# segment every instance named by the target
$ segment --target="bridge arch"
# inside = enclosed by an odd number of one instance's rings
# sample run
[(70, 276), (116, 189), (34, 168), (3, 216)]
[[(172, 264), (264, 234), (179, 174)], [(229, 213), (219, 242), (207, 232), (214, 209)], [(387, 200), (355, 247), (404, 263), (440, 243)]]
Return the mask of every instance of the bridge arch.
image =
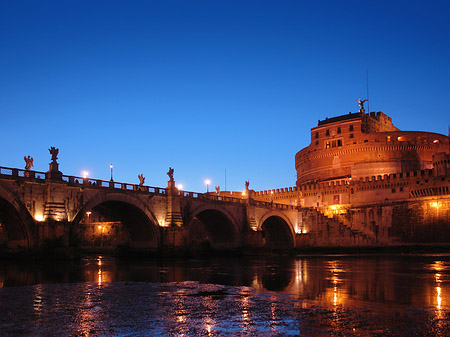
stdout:
[(295, 247), (295, 234), (292, 223), (286, 215), (281, 212), (274, 211), (270, 211), (263, 216), (260, 221), (260, 225), (258, 227), (264, 234), (266, 241), (266, 246), (275, 249), (290, 249)]
[(0, 187), (0, 227), (1, 235), (0, 240), (4, 241), (3, 244), (8, 248), (30, 248), (35, 245), (36, 223), (23, 203), (19, 201), (19, 199), (2, 187)]
[(159, 247), (160, 237), (158, 222), (156, 218), (144, 202), (127, 194), (115, 193), (97, 193), (88, 200), (77, 213), (72, 223), (72, 229), (80, 228), (80, 222), (86, 218), (86, 214), (97, 213), (104, 217), (109, 221), (118, 221), (122, 224), (127, 236), (127, 241), (131, 248), (137, 248), (142, 249), (155, 250)]
[(189, 235), (188, 239), (191, 243), (192, 241), (203, 242), (208, 242), (212, 249), (221, 250), (235, 249), (240, 247), (240, 241), (239, 232), (236, 220), (234, 218), (225, 208), (218, 209), (209, 205), (204, 205), (195, 209), (190, 215), (187, 225)]

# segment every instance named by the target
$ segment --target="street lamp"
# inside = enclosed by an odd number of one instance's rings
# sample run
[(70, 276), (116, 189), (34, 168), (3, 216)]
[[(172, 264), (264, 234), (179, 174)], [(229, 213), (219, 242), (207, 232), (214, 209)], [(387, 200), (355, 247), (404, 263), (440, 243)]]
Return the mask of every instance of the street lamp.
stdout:
[(84, 179), (86, 179), (88, 176), (88, 171), (83, 171), (82, 174)]
[(183, 185), (182, 184), (178, 184), (177, 186), (178, 190), (182, 190), (183, 189)]
[(110, 181), (113, 181), (113, 164), (110, 164), (110, 167), (111, 177)]
[(209, 179), (206, 179), (205, 182), (207, 189), (207, 193), (209, 193), (209, 186), (211, 182)]

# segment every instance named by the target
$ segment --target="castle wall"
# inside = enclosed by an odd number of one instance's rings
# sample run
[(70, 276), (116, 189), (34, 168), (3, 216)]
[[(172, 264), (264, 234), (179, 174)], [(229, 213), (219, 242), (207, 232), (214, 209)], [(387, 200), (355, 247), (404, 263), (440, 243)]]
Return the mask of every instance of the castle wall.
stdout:
[(432, 133), (420, 132), (389, 132), (354, 135), (353, 139), (342, 139), (342, 146), (328, 148), (315, 148), (310, 145), (296, 154), (297, 185), (312, 181), (317, 181), (342, 177), (358, 178), (367, 176), (402, 172), (433, 168), (433, 155), (449, 151), (449, 142), (446, 136)]

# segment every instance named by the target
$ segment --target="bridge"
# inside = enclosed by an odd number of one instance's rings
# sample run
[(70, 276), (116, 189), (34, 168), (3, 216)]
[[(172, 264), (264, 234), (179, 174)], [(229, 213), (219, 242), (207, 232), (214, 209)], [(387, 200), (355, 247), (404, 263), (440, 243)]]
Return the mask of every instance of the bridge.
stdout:
[(152, 251), (174, 247), (188, 247), (193, 244), (202, 245), (206, 243), (213, 249), (222, 250), (233, 250), (248, 247), (265, 247), (279, 249), (287, 249), (295, 247), (298, 243), (301, 213), (296, 206), (253, 200), (251, 191), (242, 198), (231, 197), (217, 193), (199, 193), (177, 190), (173, 174), (169, 175), (168, 186), (163, 188), (63, 175), (58, 169), (55, 157), (48, 172), (40, 172), (14, 168), (0, 167), (0, 245), (13, 249), (40, 247), (50, 240), (60, 240), (65, 246), (78, 245), (93, 247), (116, 247), (120, 245), (126, 245), (132, 248)]

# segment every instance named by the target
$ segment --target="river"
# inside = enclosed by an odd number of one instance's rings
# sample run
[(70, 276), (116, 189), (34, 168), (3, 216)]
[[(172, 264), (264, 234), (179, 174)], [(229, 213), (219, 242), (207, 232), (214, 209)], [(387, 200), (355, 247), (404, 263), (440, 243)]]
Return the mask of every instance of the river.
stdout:
[(187, 259), (145, 259), (117, 258), (99, 255), (86, 256), (80, 260), (45, 263), (0, 262), (0, 330), (2, 335), (11, 336), (450, 336), (450, 255), (441, 255), (382, 255), (350, 256), (340, 255), (249, 257)]

